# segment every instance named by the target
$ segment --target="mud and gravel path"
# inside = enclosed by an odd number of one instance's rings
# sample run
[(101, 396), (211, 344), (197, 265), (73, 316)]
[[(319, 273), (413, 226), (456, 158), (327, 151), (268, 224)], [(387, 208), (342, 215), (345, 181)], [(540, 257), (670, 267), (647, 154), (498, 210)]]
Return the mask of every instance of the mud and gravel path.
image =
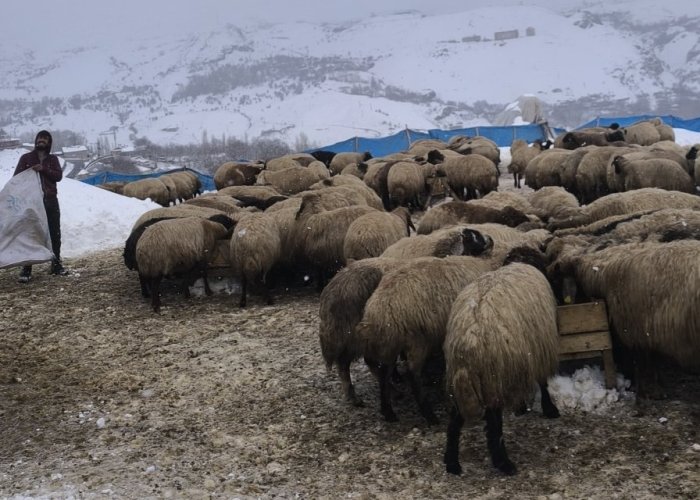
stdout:
[[(668, 400), (651, 403), (644, 416), (638, 416), (632, 403), (620, 403), (604, 416), (571, 412), (552, 422), (534, 412), (522, 417), (506, 416), (504, 438), (521, 473), (511, 479), (500, 476), (489, 464), (481, 422), (474, 422), (463, 431), (461, 454), (464, 476), (446, 475), (442, 461), (445, 425), (427, 427), (407, 394), (395, 402), (400, 423), (388, 424), (379, 417), (376, 383), (360, 363), (352, 369), (365, 408), (349, 407), (342, 398), (336, 375), (327, 373), (318, 347), (318, 296), (311, 287), (278, 292), (277, 304), (265, 307), (259, 297), (251, 297), (247, 310), (237, 308), (237, 297), (223, 293), (187, 300), (166, 288), (162, 315), (155, 315), (139, 294), (137, 277), (123, 266), (119, 249), (67, 261), (74, 274), (66, 277), (48, 276), (46, 266), (36, 266), (34, 279), (28, 286), (16, 283), (16, 270), (0, 270), (0, 342), (0, 497), (85, 498), (334, 498), (347, 497), (380, 498), (700, 498), (700, 454), (690, 447), (699, 441), (700, 376), (677, 373)], [(438, 403), (438, 416), (446, 424), (445, 407)]]

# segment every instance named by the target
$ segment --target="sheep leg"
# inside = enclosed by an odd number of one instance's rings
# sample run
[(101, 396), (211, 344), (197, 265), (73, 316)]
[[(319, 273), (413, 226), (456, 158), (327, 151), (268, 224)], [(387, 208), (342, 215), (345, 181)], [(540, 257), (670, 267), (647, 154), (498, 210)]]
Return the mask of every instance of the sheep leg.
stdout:
[(492, 409), (486, 409), (485, 413), (487, 442), (493, 465), (502, 472), (507, 475), (515, 475), (517, 472), (516, 466), (510, 460), (507, 455), (502, 433), (502, 407)]
[(434, 425), (440, 423), (434, 412), (426, 396), (422, 386), (422, 378), (420, 373), (420, 369), (407, 369), (408, 378), (411, 388), (418, 405), (420, 412), (427, 421), (429, 425)]
[(446, 466), (446, 471), (451, 474), (460, 475), (462, 470), (459, 460), (459, 442), (461, 429), (464, 423), (464, 419), (455, 404), (450, 411), (450, 418), (447, 430), (446, 450), (444, 454), (444, 462)]
[(549, 392), (547, 382), (539, 383), (541, 395), (541, 403), (543, 414), (546, 418), (550, 418), (551, 419), (560, 417), (560, 413), (555, 405), (552, 400)]
[(267, 305), (273, 305), (273, 300), (269, 284), (266, 282), (266, 278), (265, 273), (262, 273), (260, 279), (261, 284), (262, 282), (264, 296), (266, 301)]
[(243, 274), (241, 280), (241, 296), (240, 300), (239, 305), (240, 308), (246, 307), (247, 287), (247, 279), (245, 275), (246, 274)]
[(343, 353), (337, 361), (337, 368), (343, 391), (346, 399), (356, 407), (360, 407), (364, 406), (363, 402), (357, 397), (351, 378), (350, 370), (350, 366), (352, 359)]
[(150, 293), (148, 284), (148, 280), (142, 275), (139, 272), (139, 279), (142, 297), (146, 298), (150, 298)]
[(161, 302), (160, 301), (160, 292), (159, 288), (162, 277), (158, 276), (156, 277), (151, 277), (149, 280), (149, 286), (151, 294), (151, 304), (153, 309), (155, 313), (160, 313)]
[[(208, 267), (206, 262), (203, 262), (199, 264), (201, 276), (202, 277), (206, 295), (209, 296), (213, 295), (213, 291), (211, 289), (208, 281), (207, 268)], [(189, 294), (189, 289), (188, 292)]]
[(372, 360), (365, 358), (365, 361), (370, 368), (371, 371), (377, 375), (379, 383), (380, 392), (381, 412), (387, 422), (397, 422), (398, 418), (393, 410), (391, 403), (391, 375), (394, 369), (394, 365), (387, 365), (383, 363), (378, 363)]

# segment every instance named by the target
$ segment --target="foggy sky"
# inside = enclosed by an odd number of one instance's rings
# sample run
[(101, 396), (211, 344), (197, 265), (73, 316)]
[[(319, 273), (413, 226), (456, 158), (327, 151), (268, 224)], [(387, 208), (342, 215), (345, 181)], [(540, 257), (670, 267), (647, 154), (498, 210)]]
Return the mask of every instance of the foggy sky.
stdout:
[[(509, 5), (552, 5), (551, 0), (375, 0), (261, 0), (250, 1), (200, 0), (112, 0), (33, 0), (29, 2), (3, 2), (0, 24), (0, 45), (34, 49), (94, 45), (133, 38), (142, 39), (151, 36), (167, 35), (212, 29), (227, 23), (304, 21), (317, 22), (336, 22), (406, 10), (416, 10), (429, 14), (448, 14), (482, 6)], [(556, 6), (590, 3), (580, 0), (557, 0)]]

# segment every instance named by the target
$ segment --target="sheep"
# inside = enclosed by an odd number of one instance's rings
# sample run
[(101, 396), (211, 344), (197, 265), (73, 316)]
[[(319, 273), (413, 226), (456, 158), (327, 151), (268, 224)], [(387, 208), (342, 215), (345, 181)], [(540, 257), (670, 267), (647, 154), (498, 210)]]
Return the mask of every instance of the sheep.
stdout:
[(322, 170), (310, 167), (290, 167), (279, 170), (264, 170), (257, 176), (256, 185), (270, 185), (278, 192), (283, 195), (292, 195), (308, 189), (314, 184), (320, 180), (329, 176), (328, 169), (320, 162), (317, 163), (321, 166)]
[(310, 154), (302, 153), (293, 153), (267, 160), (264, 164), (264, 170), (271, 171), (278, 171), (293, 167), (305, 167), (317, 159)]
[(574, 195), (566, 191), (563, 187), (551, 186), (547, 186), (533, 192), (528, 195), (528, 200), (531, 205), (538, 210), (538, 214), (545, 219), (554, 218), (562, 218), (577, 214), (580, 208), (579, 202)]
[(493, 161), (479, 154), (469, 154), (464, 156), (454, 157), (448, 157), (441, 163), (437, 164), (437, 175), (446, 177), (448, 185), (458, 199), (463, 200), (475, 199), (479, 196), (483, 197), (489, 193), (498, 189), (498, 171)]
[(271, 186), (249, 186), (229, 186), (218, 190), (218, 194), (230, 196), (240, 201), (246, 206), (252, 206), (264, 210), (276, 203), (287, 199), (287, 197), (280, 194), (276, 189)]
[(214, 175), (214, 181), (217, 191), (227, 186), (244, 185), (254, 185), (258, 174), (262, 171), (263, 165), (259, 163), (226, 162), (217, 168)]
[(611, 187), (608, 182), (608, 164), (614, 156), (629, 153), (635, 148), (604, 147), (599, 147), (586, 154), (581, 160), (575, 174), (575, 184), (576, 188), (574, 192), (581, 203), (589, 203), (611, 192)]
[(264, 213), (250, 214), (239, 221), (231, 237), (230, 244), (230, 262), (234, 273), (241, 278), (241, 296), (239, 304), (241, 308), (246, 306), (247, 300), (247, 286), (249, 282), (262, 284), (267, 304), (271, 305), (273, 301), (269, 288), (266, 283), (267, 274), (279, 260), (282, 252), (280, 232), (277, 221), (272, 215)]
[(602, 146), (606, 146), (612, 143), (621, 142), (625, 142), (625, 134), (620, 130), (609, 132), (600, 132), (600, 133), (581, 131), (574, 131), (564, 134), (562, 141), (563, 148), (570, 150), (589, 145)]
[(389, 213), (376, 211), (371, 212), (356, 219), (350, 224), (344, 241), (343, 250), (345, 261), (377, 257), (393, 243), (402, 238), (410, 235), (410, 230), (415, 228), (411, 220), (411, 215), (408, 209), (404, 207), (400, 207)]
[(585, 225), (613, 216), (627, 214), (642, 211), (656, 210), (664, 208), (685, 208), (700, 209), (700, 197), (692, 194), (653, 188), (644, 188), (621, 193), (614, 193), (598, 199), (586, 206), (581, 207), (579, 214), (562, 219), (551, 219), (548, 226), (551, 231)]
[(669, 125), (665, 124), (659, 117), (649, 120), (649, 121), (656, 129), (659, 134), (660, 138), (658, 142), (663, 141), (668, 141), (675, 142), (675, 132), (673, 128)]
[(362, 162), (358, 164), (354, 163), (350, 164), (343, 168), (340, 175), (351, 175), (356, 177), (362, 180), (367, 171), (368, 167), (367, 163)]
[(170, 203), (170, 194), (168, 189), (164, 183), (158, 178), (148, 178), (127, 183), (123, 188), (123, 195), (144, 200), (148, 199), (165, 207), (168, 207)]
[[(125, 243), (124, 249), (122, 254), (125, 265), (129, 270), (138, 270), (138, 265), (136, 259), (136, 246), (144, 231), (149, 227), (158, 222), (165, 220), (169, 220), (184, 217), (180, 215), (167, 216), (164, 211), (164, 216), (151, 218), (146, 220), (140, 224), (136, 224), (132, 229)], [(222, 214), (217, 214), (207, 217), (208, 220), (221, 224), (228, 228), (235, 226), (235, 221), (227, 216)], [(151, 297), (146, 280), (139, 274), (140, 285), (142, 296), (145, 298)]]
[[(659, 353), (678, 363), (683, 368), (700, 369), (700, 316), (696, 308), (700, 301), (700, 258), (700, 240), (683, 240), (659, 243), (651, 241), (616, 245), (596, 251), (586, 244), (574, 243), (569, 237), (558, 250), (550, 253), (554, 262), (549, 267), (550, 281), (561, 284), (562, 299), (569, 302), (579, 291), (587, 298), (600, 298), (606, 301), (614, 342), (630, 350), (637, 372), (637, 391), (640, 396), (654, 395), (651, 386), (647, 385), (653, 365), (647, 365), (649, 354)], [(559, 242), (558, 238), (550, 244), (550, 248)]]
[(335, 274), (339, 268), (345, 265), (345, 261), (343, 245), (348, 228), (354, 220), (365, 214), (376, 212), (374, 208), (364, 205), (345, 207), (323, 212), (317, 200), (309, 196), (304, 196), (302, 203), (295, 217), (298, 222), (297, 244), (303, 258), (316, 269), (317, 287), (319, 291), (326, 285), (327, 274)]
[(648, 187), (653, 188), (658, 188), (689, 193), (695, 193), (694, 181), (682, 167), (675, 161), (661, 158), (643, 159), (629, 159), (623, 156), (616, 156), (612, 162), (615, 175), (621, 177), (618, 181), (622, 188), (626, 191)]
[(454, 301), (449, 316), (443, 348), (446, 362), (446, 382), (448, 394), (452, 400), (444, 461), (448, 473), (461, 474), (462, 470), (459, 461), (459, 436), (465, 417), (483, 417), (486, 421), (487, 443), (493, 465), (506, 475), (515, 475), (516, 467), (508, 457), (503, 439), (502, 424), (503, 408), (520, 404), (536, 383), (541, 387), (543, 412), (549, 419), (560, 416), (546, 388), (547, 379), (555, 374), (558, 364), (557, 303), (549, 283), (541, 271), (531, 265), (515, 262), (476, 278), (461, 291)]
[(361, 195), (367, 205), (379, 210), (383, 209), (382, 201), (378, 194), (372, 189), (362, 180), (354, 176), (340, 174), (327, 179), (324, 179), (314, 184), (310, 188), (311, 190), (324, 189), (330, 187), (343, 187), (347, 189), (351, 189)]
[(460, 223), (474, 223), (495, 222), (513, 227), (529, 221), (528, 217), (522, 212), (508, 205), (501, 210), (475, 204), (471, 202), (452, 201), (440, 204), (428, 210), (421, 219), (417, 230), (417, 234), (428, 234), (436, 229)]
[[(151, 305), (155, 313), (160, 313), (160, 284), (163, 277), (181, 273), (197, 272), (203, 278), (206, 294), (211, 295), (206, 272), (207, 264), (216, 246), (217, 239), (225, 239), (230, 228), (220, 223), (197, 217), (189, 217), (160, 221), (146, 228), (136, 244), (135, 257), (140, 280), (147, 283), (151, 297)], [(186, 282), (183, 289), (185, 296), (190, 296)]]
[(196, 216), (203, 218), (208, 218), (215, 215), (226, 215), (226, 213), (220, 210), (208, 207), (204, 207), (188, 204), (182, 204), (176, 206), (152, 209), (142, 214), (136, 221), (132, 227), (133, 230), (149, 220), (156, 218), (180, 218)]
[(538, 189), (541, 187), (551, 185), (561, 185), (560, 175), (561, 173), (561, 165), (572, 152), (564, 149), (551, 149), (542, 152), (531, 160), (527, 165), (524, 172), (525, 185), (533, 189)]
[(493, 239), (463, 225), (458, 225), (438, 230), (426, 235), (418, 235), (414, 237), (403, 237), (386, 248), (380, 256), (384, 258), (407, 259), (422, 257), (436, 257), (443, 258), (449, 255), (479, 255), (489, 252), (493, 246)]
[(361, 319), (364, 311), (365, 304), (378, 285), (385, 271), (403, 265), (413, 265), (415, 261), (404, 261), (379, 257), (352, 262), (333, 277), (320, 295), (319, 308), (319, 337), (322, 355), (329, 370), (336, 365), (345, 398), (355, 406), (363, 406), (362, 402), (356, 395), (350, 374), (350, 364), (362, 356), (362, 345), (355, 333), (355, 328)]
[(315, 159), (320, 161), (329, 168), (331, 162), (333, 158), (336, 154), (335, 152), (322, 150), (318, 150), (310, 153)]
[(500, 163), (500, 149), (494, 141), (482, 136), (478, 136), (470, 138), (465, 136), (453, 136), (448, 142), (448, 148), (464, 155), (475, 154), (479, 154), (491, 160), (497, 168)]
[(648, 121), (641, 121), (621, 129), (624, 134), (625, 141), (632, 144), (638, 144), (643, 146), (647, 146), (660, 141), (661, 139), (661, 135), (654, 124)]
[(232, 216), (241, 212), (248, 213), (245, 209), (240, 206), (241, 202), (230, 196), (214, 194), (205, 194), (199, 197), (187, 200), (182, 204), (184, 205), (206, 207), (216, 209)]
[(336, 154), (332, 159), (328, 167), (331, 175), (339, 175), (345, 167), (352, 163), (358, 164), (362, 162), (366, 162), (372, 158), (372, 154), (369, 152), (342, 152)]
[(178, 198), (181, 200), (189, 199), (201, 194), (201, 182), (198, 176), (193, 172), (186, 170), (174, 172), (160, 176), (162, 177), (166, 177), (166, 175), (174, 180), (177, 186), (178, 192)]
[(524, 174), (526, 167), (530, 160), (531, 160), (546, 148), (543, 143), (539, 141), (535, 141), (528, 147), (527, 142), (521, 139), (515, 139), (510, 146), (511, 161), (507, 167), (508, 171), (513, 174), (514, 180), (514, 187), (521, 188), (521, 179)]
[(413, 142), (407, 152), (408, 155), (414, 156), (426, 156), (430, 151), (435, 150), (448, 150), (448, 144), (442, 141), (431, 139), (423, 139)]
[(106, 183), (96, 185), (96, 187), (118, 194), (123, 194), (123, 188), (126, 184), (126, 182), (120, 181), (115, 181), (113, 182), (104, 182)]
[(407, 363), (407, 374), (421, 413), (431, 425), (438, 422), (431, 405), (425, 397), (422, 390), (421, 372), (428, 357), (441, 352), (447, 320), (452, 302), (462, 288), (482, 274), (491, 270), (491, 262), (477, 257), (449, 256), (445, 258), (427, 258), (418, 266), (409, 266), (390, 271), (383, 276), (375, 291), (367, 301), (362, 319), (355, 329), (363, 344), (363, 355), (368, 364), (378, 376), (381, 401), (381, 413), (387, 421), (396, 421), (397, 417), (392, 408), (389, 391), (389, 382), (399, 355), (405, 356)]
[(389, 163), (385, 166), (386, 172), (386, 192), (384, 189), (384, 184), (382, 182), (380, 195), (382, 198), (384, 207), (387, 211), (391, 210), (397, 206), (405, 206), (415, 210), (423, 206), (421, 199), (425, 197), (427, 192), (426, 178), (423, 170), (419, 164), (411, 161), (401, 161), (393, 163)]

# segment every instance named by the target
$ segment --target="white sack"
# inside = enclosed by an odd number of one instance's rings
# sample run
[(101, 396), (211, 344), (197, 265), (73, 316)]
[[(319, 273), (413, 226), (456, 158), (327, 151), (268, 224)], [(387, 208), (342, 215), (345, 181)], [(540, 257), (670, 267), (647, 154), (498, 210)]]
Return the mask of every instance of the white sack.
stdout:
[(46, 213), (43, 202), (43, 195), (39, 173), (30, 168), (10, 179), (0, 192), (0, 268), (35, 264), (51, 260), (53, 256)]

